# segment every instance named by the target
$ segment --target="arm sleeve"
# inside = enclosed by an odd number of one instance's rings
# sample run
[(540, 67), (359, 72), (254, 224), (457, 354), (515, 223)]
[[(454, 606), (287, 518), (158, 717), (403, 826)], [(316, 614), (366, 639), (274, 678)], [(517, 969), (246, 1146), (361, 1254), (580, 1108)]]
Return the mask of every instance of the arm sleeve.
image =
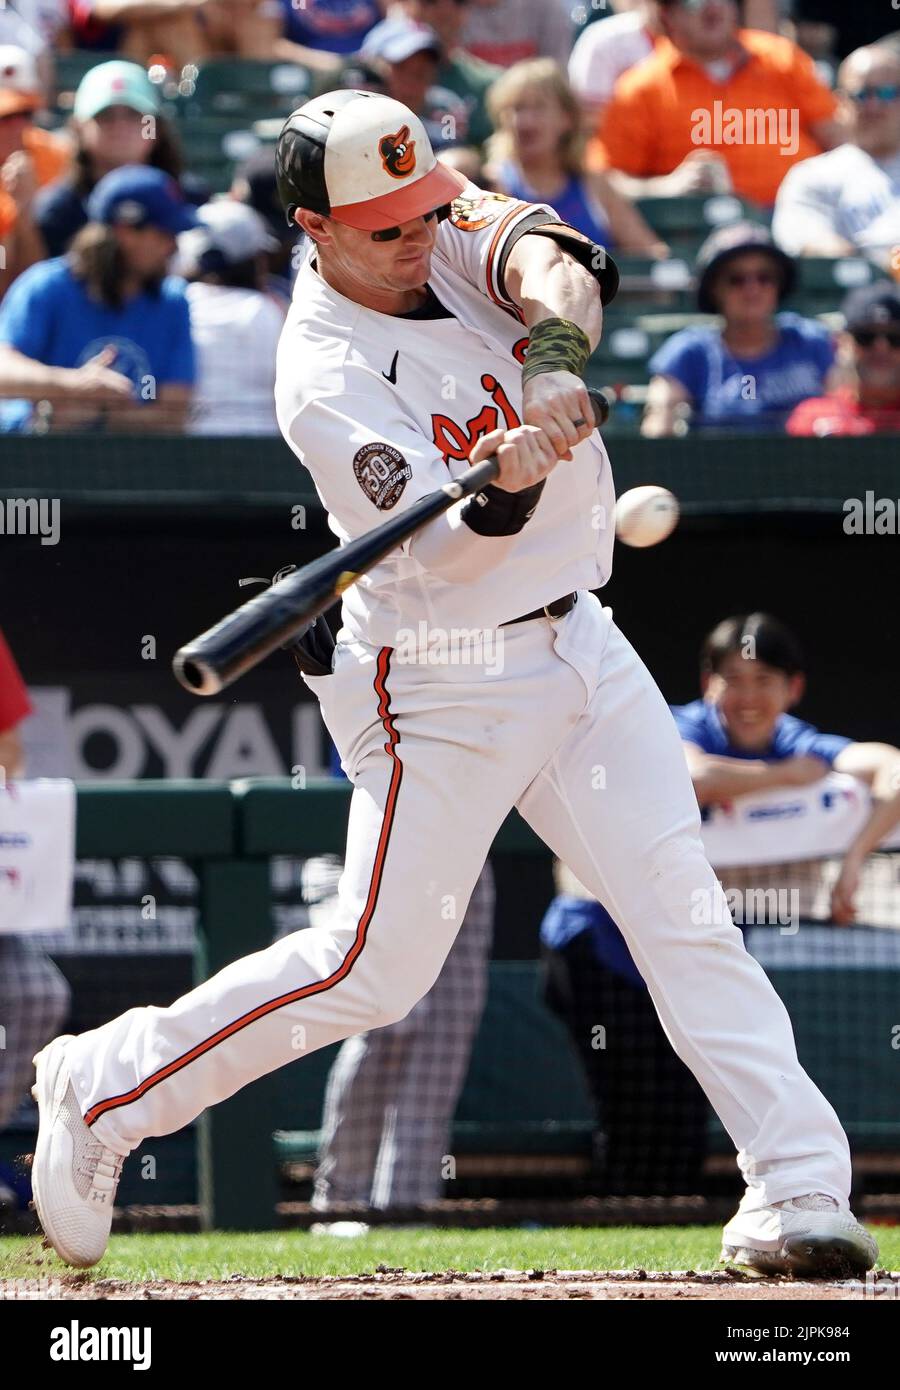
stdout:
[(0, 342), (37, 361), (45, 361), (48, 354), (52, 318), (50, 297), (44, 276), (43, 262), (37, 264), (16, 279), (6, 294), (0, 307)]
[(1, 631), (0, 633), (0, 733), (5, 733), (16, 727), (24, 718), (33, 711), (22, 676)]
[(814, 246), (818, 237), (831, 237), (838, 233), (836, 213), (836, 192), (818, 175), (817, 158), (798, 163), (787, 174), (778, 191), (774, 210), (772, 228), (774, 239), (781, 249), (791, 255), (799, 255), (806, 246)]

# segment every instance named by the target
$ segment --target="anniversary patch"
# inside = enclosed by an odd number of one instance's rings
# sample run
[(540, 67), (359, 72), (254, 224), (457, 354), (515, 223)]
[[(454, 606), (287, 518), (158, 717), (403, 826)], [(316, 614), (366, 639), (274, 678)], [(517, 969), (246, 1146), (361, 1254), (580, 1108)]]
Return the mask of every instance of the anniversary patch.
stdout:
[(497, 220), (506, 209), (514, 200), (507, 195), (487, 191), (477, 198), (460, 196), (451, 202), (451, 223), (461, 231), (472, 232), (482, 229)]
[(373, 441), (361, 447), (355, 455), (353, 461), (354, 473), (362, 489), (378, 509), (389, 510), (396, 504), (412, 474), (412, 470), (402, 454), (394, 447), (382, 441)]

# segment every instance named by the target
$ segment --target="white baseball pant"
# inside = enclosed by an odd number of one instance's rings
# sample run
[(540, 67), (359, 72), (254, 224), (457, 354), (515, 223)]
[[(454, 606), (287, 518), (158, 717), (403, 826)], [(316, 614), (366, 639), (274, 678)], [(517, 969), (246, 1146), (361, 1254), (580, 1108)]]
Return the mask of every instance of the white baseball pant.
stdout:
[(230, 965), (167, 1008), (137, 1008), (77, 1038), (69, 1054), (79, 1103), (102, 1144), (125, 1154), (149, 1136), (173, 1132), (247, 1083), (326, 1044), (403, 1018), (437, 979), (492, 841), (513, 805), (609, 911), (621, 928), (675, 1050), (695, 1074), (735, 1144), (746, 1184), (745, 1209), (816, 1190), (846, 1202), (850, 1186), (849, 1147), (835, 1112), (799, 1065), (788, 1014), (728, 916), (724, 896), (701, 846), (697, 805), (674, 721), (647, 669), (596, 598), (584, 592), (573, 610), (555, 623), (544, 617), (502, 629), (502, 660), (489, 671), (463, 663), (434, 666), (394, 661), (392, 649), (340, 640), (334, 674), (309, 680), (353, 784), (339, 922), (300, 931)]

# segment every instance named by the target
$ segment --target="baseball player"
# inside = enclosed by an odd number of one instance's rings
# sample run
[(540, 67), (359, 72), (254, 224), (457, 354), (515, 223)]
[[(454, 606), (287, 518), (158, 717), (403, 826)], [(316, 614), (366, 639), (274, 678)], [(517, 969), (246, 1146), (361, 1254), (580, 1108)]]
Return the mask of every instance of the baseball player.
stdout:
[[(331, 1042), (401, 1019), (435, 982), (493, 840), (512, 806), (616, 917), (674, 1048), (697, 1077), (735, 1144), (747, 1191), (725, 1231), (723, 1257), (765, 1271), (865, 1271), (878, 1249), (850, 1212), (850, 1151), (836, 1114), (799, 1065), (787, 1013), (735, 928), (699, 837), (698, 809), (675, 724), (647, 669), (592, 592), (610, 577), (614, 485), (582, 376), (618, 278), (611, 260), (550, 210), (483, 192), (438, 162), (414, 113), (383, 95), (344, 90), (314, 99), (287, 119), (275, 158), (286, 212), (310, 240), (277, 354), (276, 407), (281, 431), (311, 475), (340, 542), (356, 537), (493, 452), (499, 459), (498, 481), (423, 528), (346, 592), (331, 671), (306, 676), (353, 785), (339, 918), (326, 929), (303, 930), (230, 965), (167, 1008), (135, 1008), (95, 1030), (54, 1040), (36, 1059), (41, 1122), (33, 1171), (37, 1210), (50, 1243), (72, 1265), (91, 1265), (105, 1250), (121, 1161), (147, 1137), (175, 1131), (255, 1078)], [(708, 927), (692, 922), (692, 893), (713, 898)]]

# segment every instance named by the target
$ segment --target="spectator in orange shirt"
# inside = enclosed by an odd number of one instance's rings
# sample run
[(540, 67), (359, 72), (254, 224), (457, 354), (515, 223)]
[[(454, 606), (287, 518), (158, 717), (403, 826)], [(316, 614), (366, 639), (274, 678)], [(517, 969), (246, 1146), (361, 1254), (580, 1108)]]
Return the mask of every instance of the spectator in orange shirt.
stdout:
[(796, 407), (787, 423), (787, 433), (798, 436), (855, 435), (900, 432), (900, 289), (885, 281), (852, 291), (843, 304), (846, 329), (839, 344), (838, 371), (843, 368), (844, 381), (824, 396), (807, 400)]
[(590, 154), (593, 167), (613, 169), (621, 190), (629, 196), (677, 196), (729, 189), (760, 205), (772, 205), (781, 180), (794, 163), (839, 144), (835, 99), (816, 74), (812, 60), (791, 41), (774, 34), (739, 28), (736, 0), (659, 0), (659, 22), (664, 34), (653, 53), (619, 79)]
[(33, 114), (43, 106), (43, 98), (34, 58), (23, 49), (12, 45), (0, 45), (0, 296), (15, 276), (47, 253), (31, 215), (32, 203), (37, 189), (60, 176), (68, 164), (69, 152), (67, 143), (33, 125)]

